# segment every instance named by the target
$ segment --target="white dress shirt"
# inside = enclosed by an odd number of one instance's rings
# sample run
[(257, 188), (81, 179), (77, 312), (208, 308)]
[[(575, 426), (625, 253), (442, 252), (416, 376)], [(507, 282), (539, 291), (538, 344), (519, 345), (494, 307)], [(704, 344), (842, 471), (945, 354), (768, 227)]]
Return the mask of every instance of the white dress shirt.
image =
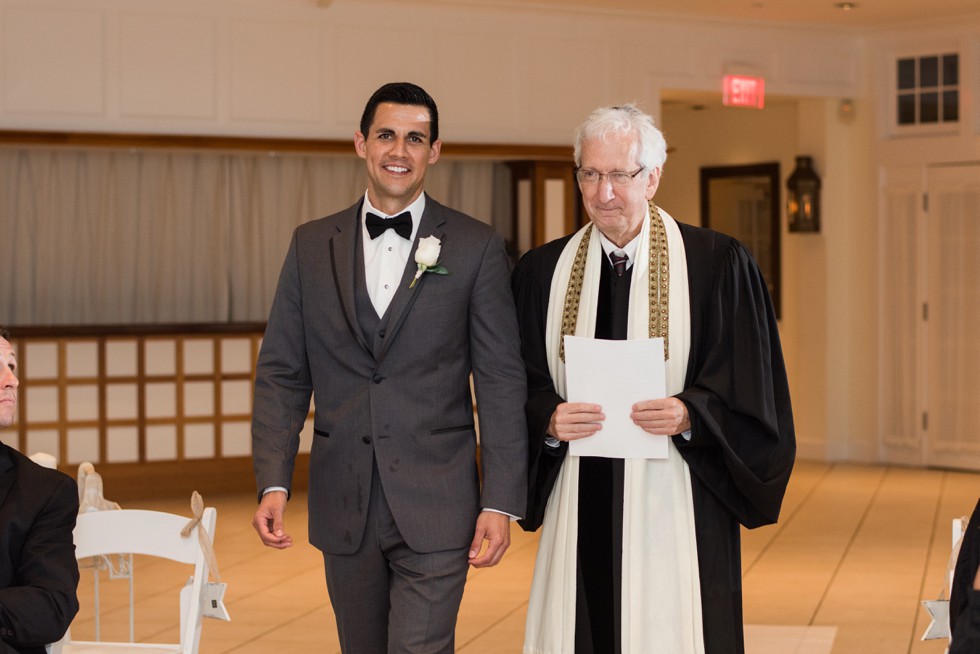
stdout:
[(627, 256), (626, 269), (632, 267), (639, 245), (639, 234), (621, 248), (617, 246), (611, 241), (599, 230), (600, 244), (607, 258), (612, 263), (610, 256), (616, 250), (623, 251)]
[(383, 317), (399, 285), (414, 242), (425, 206), (425, 194), (421, 195), (403, 211), (409, 211), (412, 216), (412, 231), (410, 240), (399, 235), (392, 229), (388, 229), (375, 239), (371, 238), (367, 230), (365, 217), (369, 211), (385, 218), (393, 218), (373, 207), (365, 192), (360, 219), (366, 282), (369, 296), (379, 317)]

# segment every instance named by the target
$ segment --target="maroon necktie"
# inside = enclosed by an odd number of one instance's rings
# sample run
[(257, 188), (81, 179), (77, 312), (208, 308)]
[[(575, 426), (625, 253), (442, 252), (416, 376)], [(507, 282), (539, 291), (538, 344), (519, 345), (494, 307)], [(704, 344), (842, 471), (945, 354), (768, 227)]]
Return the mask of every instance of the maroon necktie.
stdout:
[(626, 269), (626, 265), (628, 261), (628, 256), (621, 249), (611, 252), (610, 257), (615, 273), (618, 277), (622, 277)]

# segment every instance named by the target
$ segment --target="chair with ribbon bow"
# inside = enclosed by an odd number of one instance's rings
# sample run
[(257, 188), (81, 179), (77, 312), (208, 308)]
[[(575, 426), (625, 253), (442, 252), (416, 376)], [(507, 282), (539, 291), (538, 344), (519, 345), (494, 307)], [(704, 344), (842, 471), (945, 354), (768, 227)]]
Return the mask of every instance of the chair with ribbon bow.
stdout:
[[(160, 643), (138, 642), (77, 641), (68, 636), (62, 644), (62, 654), (73, 654), (124, 651), (128, 652), (196, 654), (199, 647), (203, 617), (228, 618), (222, 600), (225, 584), (209, 583), (209, 575), (219, 579), (212, 543), (216, 522), (216, 510), (212, 507), (205, 508), (201, 497), (195, 490), (191, 503), (194, 518), (156, 511), (124, 509), (79, 514), (74, 534), (77, 560), (93, 557), (105, 557), (123, 553), (164, 559), (193, 566), (192, 577), (181, 587), (172, 589), (179, 597), (179, 643)], [(159, 624), (155, 624), (152, 632), (159, 633)], [(141, 575), (140, 582), (144, 581), (148, 575)], [(159, 623), (159, 616), (154, 616), (154, 622)], [(130, 604), (134, 596), (130, 593)]]

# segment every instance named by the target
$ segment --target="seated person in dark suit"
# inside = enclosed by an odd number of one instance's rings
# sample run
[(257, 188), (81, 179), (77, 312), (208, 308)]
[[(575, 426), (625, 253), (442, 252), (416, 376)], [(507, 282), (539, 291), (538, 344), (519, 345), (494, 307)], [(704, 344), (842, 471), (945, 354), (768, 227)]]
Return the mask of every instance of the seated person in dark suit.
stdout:
[(949, 654), (975, 654), (980, 651), (980, 502), (979, 500), (964, 534), (955, 569), (953, 585), (951, 592), (949, 618), (952, 637)]
[[(44, 654), (46, 644), (58, 641), (67, 630), (79, 607), (76, 594), (79, 576), (72, 535), (79, 505), (76, 484), (71, 478), (60, 472), (39, 466), (17, 451), (0, 442), (0, 654)], [(16, 356), (7, 332), (0, 326), (0, 429), (10, 426), (16, 414), (17, 395)]]

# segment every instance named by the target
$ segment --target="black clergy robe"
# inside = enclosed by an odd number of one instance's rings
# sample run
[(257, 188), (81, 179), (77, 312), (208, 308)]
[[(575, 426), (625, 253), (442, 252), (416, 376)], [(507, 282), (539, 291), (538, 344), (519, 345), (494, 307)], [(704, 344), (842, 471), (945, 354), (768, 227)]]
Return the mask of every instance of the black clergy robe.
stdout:
[[(691, 320), (691, 347), (683, 391), (676, 396), (687, 406), (692, 426), (690, 440), (674, 435), (673, 444), (690, 467), (698, 557), (705, 654), (739, 654), (744, 652), (739, 524), (751, 528), (776, 522), (795, 456), (795, 439), (788, 385), (773, 308), (762, 275), (748, 251), (738, 241), (717, 232), (678, 223), (686, 251)], [(543, 522), (546, 505), (567, 450), (566, 444), (551, 449), (543, 444), (551, 414), (564, 399), (557, 394), (548, 367), (545, 336), (550, 289), (557, 262), (571, 235), (530, 251), (515, 267), (513, 282), (528, 378), (529, 474), (528, 506), (520, 526), (529, 531), (537, 530)], [(608, 541), (614, 552), (610, 567), (621, 554), (621, 524), (617, 540)], [(615, 621), (619, 621), (619, 597), (615, 595)], [(618, 593), (616, 574), (611, 593)], [(577, 647), (580, 621), (577, 617)]]
[(955, 567), (953, 586), (951, 590), (949, 608), (949, 621), (952, 639), (948, 654), (975, 654), (980, 651), (980, 590), (974, 589), (973, 585), (980, 562), (980, 501), (978, 501), (964, 533)]

